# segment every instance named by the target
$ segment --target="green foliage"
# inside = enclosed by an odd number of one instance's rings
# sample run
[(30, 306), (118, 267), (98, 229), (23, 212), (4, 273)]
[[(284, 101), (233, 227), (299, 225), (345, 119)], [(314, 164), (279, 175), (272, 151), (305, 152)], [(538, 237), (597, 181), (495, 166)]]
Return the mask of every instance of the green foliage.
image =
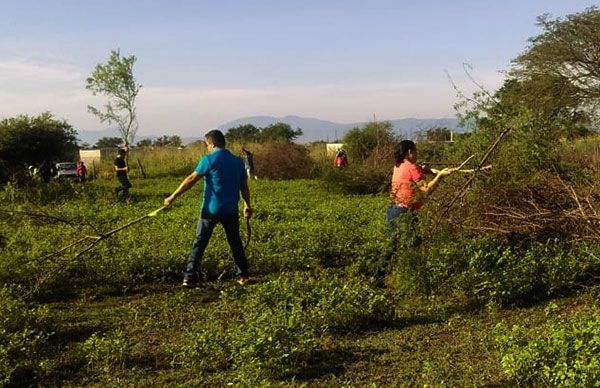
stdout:
[(267, 143), (272, 142), (291, 142), (302, 135), (302, 129), (298, 128), (294, 131), (288, 123), (278, 122), (269, 125), (263, 128), (258, 128), (251, 124), (244, 124), (228, 129), (225, 135), (227, 141), (234, 142), (238, 142), (242, 144), (249, 142), (263, 142)]
[(314, 164), (308, 153), (308, 150), (304, 146), (285, 141), (283, 142), (270, 142), (263, 145), (260, 150), (254, 152), (255, 173), (261, 178), (276, 179), (300, 179), (313, 177), (315, 168)]
[(6, 287), (0, 287), (0, 385), (15, 383), (15, 375), (27, 375), (29, 380), (35, 380), (35, 376), (43, 372), (43, 359), (40, 352), (46, 342), (48, 335), (47, 327), (48, 308), (31, 307), (16, 297)]
[(452, 130), (448, 128), (442, 127), (433, 127), (420, 132), (418, 136), (418, 140), (421, 140), (437, 142), (450, 141), (452, 137)]
[(238, 142), (242, 143), (249, 142), (253, 142), (258, 140), (260, 133), (260, 129), (251, 124), (242, 124), (236, 127), (229, 128), (225, 134), (227, 142)]
[(277, 123), (271, 124), (261, 129), (259, 139), (264, 142), (275, 141), (288, 141), (290, 142), (294, 140), (298, 137), (302, 135), (302, 129), (298, 128), (294, 131), (289, 124), (279, 122)]
[(72, 160), (77, 149), (76, 138), (76, 132), (68, 122), (54, 119), (51, 113), (47, 112), (36, 116), (21, 115), (13, 118), (8, 118), (0, 121), (0, 167), (2, 167), (0, 174), (0, 182), (5, 182), (12, 174), (24, 174), (28, 165), (39, 165), (44, 162)]
[(100, 149), (103, 148), (116, 148), (120, 147), (123, 143), (123, 140), (119, 137), (103, 137), (99, 139), (98, 139), (94, 146), (94, 148)]
[(142, 86), (136, 80), (133, 74), (133, 66), (136, 61), (136, 56), (122, 57), (119, 50), (113, 50), (107, 63), (105, 64), (97, 64), (93, 72), (86, 80), (86, 89), (90, 90), (94, 95), (100, 94), (106, 96), (109, 100), (102, 110), (93, 106), (88, 106), (88, 111), (98, 117), (102, 124), (106, 122), (111, 125), (117, 125), (121, 137), (126, 145), (133, 144), (134, 138), (138, 127), (135, 102), (137, 96)]
[(379, 146), (383, 146), (393, 144), (398, 140), (393, 133), (391, 122), (386, 121), (382, 122), (371, 122), (366, 124), (362, 127), (356, 127), (347, 132), (342, 141), (346, 146), (350, 161), (355, 160), (366, 160), (374, 149)]
[[(409, 230), (400, 230), (400, 244), (384, 291), (373, 289), (365, 282), (385, 247), (384, 217), (387, 200), (385, 195), (342, 195), (323, 190), (319, 182), (310, 180), (276, 181), (262, 179), (250, 181), (253, 198), (252, 240), (247, 252), (255, 283), (242, 288), (226, 279), (233, 275), (233, 264), (223, 230), (217, 227), (201, 264), (201, 288), (182, 291), (177, 287), (196, 225), (201, 192), (198, 186), (179, 200), (171, 210), (122, 231), (73, 261), (73, 256), (87, 245), (78, 245), (60, 255), (39, 259), (85, 236), (107, 232), (156, 209), (181, 180), (177, 178), (135, 180), (130, 202), (115, 204), (111, 191), (115, 182), (98, 179), (84, 185), (60, 186), (52, 184), (24, 189), (10, 185), (0, 195), (16, 211), (31, 211), (39, 216), (3, 212), (0, 221), (0, 282), (26, 290), (38, 283), (40, 287), (33, 300), (48, 300), (52, 317), (62, 322), (53, 342), (38, 342), (41, 356), (51, 361), (16, 368), (18, 376), (24, 370), (39, 370), (43, 385), (116, 385), (119, 380), (140, 385), (190, 384), (205, 385), (245, 384), (250, 385), (288, 383), (296, 375), (300, 384), (342, 385), (349, 382), (381, 381), (383, 373), (377, 369), (364, 375), (364, 368), (394, 358), (389, 370), (400, 381), (424, 381), (432, 385), (445, 383), (463, 385), (465, 376), (478, 376), (480, 383), (494, 381), (500, 369), (500, 357), (494, 360), (486, 330), (495, 318), (481, 311), (477, 318), (463, 312), (465, 307), (525, 305), (575, 292), (600, 274), (599, 250), (596, 244), (535, 243), (526, 238), (510, 241), (461, 235), (462, 230), (442, 229), (430, 236), (431, 213), (421, 213), (423, 244), (416, 248)], [(468, 368), (481, 368), (481, 363), (471, 364), (477, 349), (490, 352), (485, 355), (486, 378)], [(460, 337), (464, 322), (480, 319), (479, 327)], [(462, 368), (445, 360), (449, 355), (461, 359)], [(5, 314), (25, 323), (16, 309)], [(518, 314), (526, 309), (505, 310), (501, 314)], [(28, 327), (46, 333), (34, 320)], [(423, 306), (416, 312), (414, 304), (421, 299)], [(464, 341), (475, 350), (455, 345)], [(408, 246), (418, 252), (408, 256)], [(319, 375), (310, 380), (310, 372)]]
[(386, 191), (389, 184), (390, 176), (389, 172), (374, 169), (366, 164), (353, 163), (343, 169), (335, 168), (330, 166), (322, 171), (320, 179), (328, 190), (333, 192), (347, 194), (376, 194)]
[[(515, 60), (516, 66), (510, 74), (520, 81), (519, 101), (534, 110), (539, 111), (545, 116), (567, 120), (571, 123), (571, 130), (582, 129), (582, 125), (589, 124), (591, 119), (597, 112), (597, 100), (600, 96), (600, 49), (597, 44), (600, 37), (600, 10), (596, 7), (591, 7), (583, 11), (561, 18), (553, 19), (548, 15), (541, 16), (538, 20), (538, 24), (543, 30), (541, 34), (530, 39), (530, 44), (526, 51)], [(569, 130), (568, 125), (564, 131)]]
[(519, 383), (558, 386), (570, 386), (593, 387), (597, 386), (600, 379), (600, 362), (598, 358), (600, 351), (600, 313), (596, 311), (589, 314), (577, 314), (566, 319), (554, 320), (543, 326), (529, 331), (517, 324), (509, 328), (502, 324), (497, 325), (495, 331), (502, 358), (502, 366), (506, 374)]
[(162, 136), (157, 138), (152, 144), (153, 145), (157, 147), (166, 147), (164, 146), (173, 147), (178, 147), (182, 146), (182, 141), (180, 137), (176, 135), (171, 136), (165, 135)]
[(106, 335), (102, 335), (97, 333), (93, 334), (80, 345), (87, 361), (89, 367), (95, 370), (99, 370), (105, 373), (109, 373), (116, 368), (123, 368), (127, 352), (129, 345), (123, 331), (117, 330)]
[(592, 279), (600, 270), (600, 261), (595, 247), (582, 244), (569, 246), (556, 241), (549, 241), (545, 243), (529, 243), (522, 246), (504, 244), (492, 238), (479, 238), (433, 246), (426, 251), (427, 273), (433, 284), (443, 284), (447, 287), (463, 294), (474, 303), (497, 305), (526, 304), (576, 289)]
[(234, 288), (222, 293), (220, 304), (225, 309), (225, 313), (209, 317), (196, 325), (192, 325), (184, 336), (190, 340), (181, 351), (175, 352), (174, 361), (189, 363), (207, 370), (233, 369), (250, 379), (255, 379), (262, 369), (280, 374), (293, 371), (307, 362), (315, 351), (319, 349), (321, 336), (328, 332), (354, 330), (374, 322), (390, 319), (393, 315), (393, 309), (386, 297), (363, 282), (338, 276), (330, 272), (315, 278), (305, 275), (285, 274), (274, 280), (249, 288)]

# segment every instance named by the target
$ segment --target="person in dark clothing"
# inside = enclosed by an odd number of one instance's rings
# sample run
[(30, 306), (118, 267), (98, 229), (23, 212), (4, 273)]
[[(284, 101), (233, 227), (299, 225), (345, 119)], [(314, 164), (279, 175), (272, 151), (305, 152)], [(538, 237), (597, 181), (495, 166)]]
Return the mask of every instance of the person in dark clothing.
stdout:
[(248, 150), (244, 148), (242, 148), (242, 159), (244, 162), (244, 164), (248, 178), (251, 178), (258, 179), (256, 175), (255, 174), (255, 170), (253, 160), (253, 154)]
[(45, 161), (40, 165), (39, 172), (39, 174), (41, 178), (42, 182), (46, 183), (50, 182), (51, 179), (53, 174), (53, 169), (51, 165), (51, 162)]
[(115, 196), (119, 199), (119, 193), (122, 192), (122, 196), (125, 200), (129, 195), (129, 190), (132, 186), (128, 178), (128, 169), (125, 157), (128, 152), (124, 149), (120, 148), (115, 159), (114, 163), (114, 167), (116, 174), (117, 179), (119, 180), (120, 186), (115, 188)]

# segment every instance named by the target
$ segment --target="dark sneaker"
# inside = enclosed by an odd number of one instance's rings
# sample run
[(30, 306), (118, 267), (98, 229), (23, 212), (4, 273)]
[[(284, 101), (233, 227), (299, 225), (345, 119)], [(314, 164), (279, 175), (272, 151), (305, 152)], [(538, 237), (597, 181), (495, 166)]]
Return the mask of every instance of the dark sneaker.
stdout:
[(247, 284), (249, 281), (249, 277), (247, 276), (240, 276), (237, 281), (238, 284), (243, 285)]

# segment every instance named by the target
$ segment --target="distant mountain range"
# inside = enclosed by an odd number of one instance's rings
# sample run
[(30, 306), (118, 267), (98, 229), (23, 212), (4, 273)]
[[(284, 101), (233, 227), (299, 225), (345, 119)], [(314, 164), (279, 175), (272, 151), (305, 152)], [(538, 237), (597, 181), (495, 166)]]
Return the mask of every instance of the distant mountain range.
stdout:
[[(282, 122), (289, 124), (293, 129), (302, 128), (303, 134), (297, 141), (304, 143), (322, 140), (327, 141), (334, 141), (342, 138), (346, 132), (355, 127), (361, 127), (368, 122), (340, 123), (314, 118), (307, 118), (292, 115), (283, 117), (265, 116), (254, 116), (242, 118), (227, 122), (217, 127), (217, 128), (225, 133), (228, 129), (245, 124), (251, 124), (257, 127), (265, 127), (273, 123)], [(417, 132), (426, 130), (435, 127), (444, 127), (462, 133), (468, 130), (459, 125), (458, 118), (428, 118), (424, 119), (410, 118), (389, 120), (392, 124), (394, 132), (406, 138), (414, 138)], [(116, 130), (112, 129), (94, 131), (78, 130), (78, 137), (82, 143), (95, 144), (97, 140), (103, 137), (113, 137), (118, 136)], [(184, 144), (190, 143), (202, 137), (186, 137), (176, 133), (166, 133), (161, 135), (180, 135)], [(143, 139), (154, 139), (158, 136), (141, 136), (136, 138), (136, 142)]]
[[(344, 123), (339, 123), (320, 119), (295, 116), (276, 117), (270, 116), (254, 116), (237, 119), (223, 124), (217, 128), (225, 132), (230, 128), (245, 124), (251, 124), (257, 127), (264, 127), (277, 122), (283, 122), (288, 124), (294, 129), (301, 128), (304, 134), (297, 140), (300, 142), (309, 142), (321, 140), (330, 141), (334, 141), (342, 138), (350, 129), (364, 125), (368, 122)], [(467, 132), (466, 128), (460, 127), (458, 119), (454, 118), (430, 118), (426, 119), (408, 118), (403, 119), (389, 120), (392, 124), (394, 132), (401, 135), (405, 138), (413, 138), (417, 132), (429, 129), (435, 127), (444, 127), (459, 132)]]

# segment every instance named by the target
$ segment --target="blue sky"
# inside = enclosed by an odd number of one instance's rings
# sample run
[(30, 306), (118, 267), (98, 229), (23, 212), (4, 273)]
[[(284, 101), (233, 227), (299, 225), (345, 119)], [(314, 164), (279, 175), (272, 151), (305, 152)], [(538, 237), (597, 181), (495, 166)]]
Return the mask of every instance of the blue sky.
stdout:
[(474, 78), (491, 90), (498, 88), (512, 60), (527, 47), (527, 39), (539, 33), (535, 18), (545, 12), (557, 17), (580, 11), (598, 2), (577, 0), (444, 1), (440, 0), (288, 1), (94, 0), (0, 0), (0, 118), (50, 111), (79, 129), (94, 130), (106, 128), (85, 109), (88, 104), (101, 105), (105, 99), (92, 96), (85, 88), (85, 80), (96, 64), (107, 61), (111, 49), (120, 49), (122, 54), (138, 57), (134, 73), (143, 87), (138, 98), (139, 136), (170, 134), (196, 136), (227, 121), (250, 115), (298, 115), (342, 122), (368, 121), (375, 115), (377, 119), (453, 117), (456, 94), (446, 75), (446, 70), (461, 89), (468, 93), (474, 89), (463, 73), (463, 62), (471, 65)]

